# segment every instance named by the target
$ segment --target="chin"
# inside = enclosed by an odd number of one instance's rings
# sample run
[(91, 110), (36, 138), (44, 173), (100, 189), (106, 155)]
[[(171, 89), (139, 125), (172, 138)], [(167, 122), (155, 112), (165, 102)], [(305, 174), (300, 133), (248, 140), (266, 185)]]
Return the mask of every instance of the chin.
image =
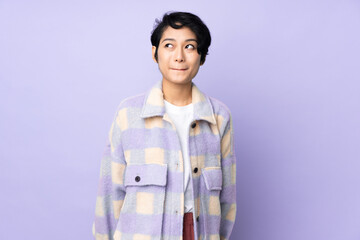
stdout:
[(180, 84), (178, 85), (187, 84), (192, 81), (190, 80), (191, 81), (187, 80), (168, 80), (166, 81), (170, 82), (174, 84)]

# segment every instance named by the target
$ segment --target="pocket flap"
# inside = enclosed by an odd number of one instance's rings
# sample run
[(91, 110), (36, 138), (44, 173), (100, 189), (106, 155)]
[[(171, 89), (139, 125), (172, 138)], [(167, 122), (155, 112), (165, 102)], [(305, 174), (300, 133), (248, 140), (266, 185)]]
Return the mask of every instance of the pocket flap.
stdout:
[(209, 190), (221, 190), (222, 188), (222, 172), (220, 167), (207, 167), (202, 170), (202, 175), (204, 176), (204, 180), (206, 185), (206, 188)]
[(166, 186), (167, 174), (167, 164), (130, 164), (126, 166), (124, 185), (127, 186), (133, 186), (152, 185)]

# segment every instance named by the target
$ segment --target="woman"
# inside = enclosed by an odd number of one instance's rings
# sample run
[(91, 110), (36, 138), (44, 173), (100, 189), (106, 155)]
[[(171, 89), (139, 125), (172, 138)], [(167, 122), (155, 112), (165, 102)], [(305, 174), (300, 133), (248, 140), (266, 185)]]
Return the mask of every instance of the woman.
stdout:
[(229, 239), (235, 221), (236, 211), (236, 160), (234, 150), (233, 128), (231, 114), (227, 106), (218, 100), (203, 94), (192, 81), (199, 69), (204, 63), (211, 41), (210, 32), (200, 18), (193, 14), (185, 12), (174, 12), (163, 16), (162, 20), (157, 22), (151, 36), (153, 60), (157, 63), (163, 79), (157, 82), (146, 93), (126, 98), (119, 105), (110, 130), (108, 142), (102, 160), (93, 231), (95, 239), (129, 239), (133, 240), (178, 239), (188, 240), (201, 239)]

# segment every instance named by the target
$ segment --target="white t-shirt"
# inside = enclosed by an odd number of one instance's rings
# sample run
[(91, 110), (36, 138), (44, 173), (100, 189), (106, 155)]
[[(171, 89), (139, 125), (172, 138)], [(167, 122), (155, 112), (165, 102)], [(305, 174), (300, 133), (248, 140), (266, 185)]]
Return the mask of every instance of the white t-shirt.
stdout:
[(191, 168), (189, 152), (188, 146), (189, 136), (189, 128), (190, 124), (193, 119), (193, 103), (183, 106), (177, 106), (172, 104), (164, 99), (166, 112), (167, 112), (170, 118), (175, 125), (179, 138), (181, 145), (182, 152), (184, 160), (184, 175), (183, 179), (184, 183), (184, 212), (193, 212), (193, 203), (191, 200), (191, 190), (192, 192), (190, 181)]

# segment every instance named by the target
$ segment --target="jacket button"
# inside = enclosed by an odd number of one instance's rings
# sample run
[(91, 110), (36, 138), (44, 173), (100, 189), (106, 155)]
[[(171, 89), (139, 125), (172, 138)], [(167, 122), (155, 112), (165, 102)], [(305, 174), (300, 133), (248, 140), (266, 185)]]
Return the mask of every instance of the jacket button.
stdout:
[(199, 222), (199, 216), (197, 216), (196, 221)]
[(140, 177), (138, 176), (136, 176), (135, 179), (136, 182), (139, 182), (140, 181)]
[(196, 166), (194, 169), (194, 173), (197, 173), (198, 172), (198, 168)]
[(196, 122), (194, 122), (191, 127), (194, 128), (196, 127)]

